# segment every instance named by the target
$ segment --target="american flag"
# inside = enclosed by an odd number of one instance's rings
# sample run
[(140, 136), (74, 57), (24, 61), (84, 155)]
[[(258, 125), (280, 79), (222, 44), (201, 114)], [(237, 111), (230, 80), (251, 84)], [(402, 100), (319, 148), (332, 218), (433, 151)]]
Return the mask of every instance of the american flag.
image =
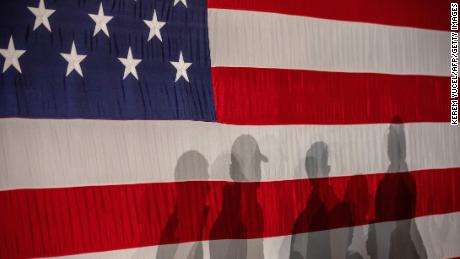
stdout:
[(460, 129), (450, 125), (450, 2), (443, 0), (332, 1), (288, 0), (4, 0), (0, 2), (0, 221), (0, 259), (56, 257), (89, 258), (205, 258), (218, 259), (321, 258), (448, 258), (460, 255)]

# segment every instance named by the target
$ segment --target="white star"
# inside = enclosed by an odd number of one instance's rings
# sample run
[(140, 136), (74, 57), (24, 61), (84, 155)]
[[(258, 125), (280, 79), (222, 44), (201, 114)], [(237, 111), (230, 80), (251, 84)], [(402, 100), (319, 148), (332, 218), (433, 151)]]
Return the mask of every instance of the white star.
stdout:
[(177, 6), (175, 5), (179, 3), (179, 2), (183, 3), (183, 4), (187, 9), (187, 4), (186, 0), (174, 0), (174, 2), (173, 6)]
[(11, 36), (9, 41), (8, 48), (9, 49), (0, 49), (0, 53), (5, 59), (3, 69), (3, 73), (11, 66), (13, 66), (20, 73), (22, 73), (18, 59), (27, 51), (23, 50), (16, 50), (14, 44), (13, 37)]
[(102, 30), (109, 38), (109, 32), (107, 27), (107, 23), (114, 17), (112, 16), (106, 16), (105, 17), (102, 3), (101, 1), (97, 16), (94, 14), (88, 14), (95, 23), (95, 28), (93, 36), (96, 36), (97, 33)]
[(138, 78), (137, 72), (136, 70), (136, 66), (143, 60), (139, 59), (134, 59), (132, 55), (131, 48), (130, 46), (128, 52), (128, 53), (126, 58), (118, 58), (120, 61), (125, 67), (123, 78), (124, 79), (130, 74), (132, 74), (137, 80)]
[(184, 62), (182, 52), (180, 52), (179, 61), (177, 62), (172, 62), (174, 61), (169, 62), (177, 69), (175, 81), (176, 83), (182, 76), (188, 83), (189, 81), (187, 74), (187, 69), (193, 64), (191, 63)]
[(77, 52), (74, 41), (72, 43), (71, 52), (67, 54), (68, 53), (61, 53), (61, 55), (68, 63), (66, 75), (67, 76), (74, 70), (81, 76), (83, 77), (83, 73), (81, 69), (80, 63), (86, 58), (86, 55), (79, 55)]
[(144, 20), (145, 24), (150, 28), (149, 36), (148, 37), (148, 41), (149, 41), (156, 36), (162, 43), (162, 39), (161, 35), (160, 30), (166, 23), (164, 22), (158, 21), (156, 13), (156, 12), (154, 9), (153, 17), (151, 21), (147, 20)]
[(28, 7), (29, 10), (36, 16), (33, 30), (37, 29), (42, 23), (51, 33), (51, 27), (48, 18), (56, 11), (52, 9), (46, 9), (44, 2), (44, 0), (40, 0), (38, 8), (36, 7)]

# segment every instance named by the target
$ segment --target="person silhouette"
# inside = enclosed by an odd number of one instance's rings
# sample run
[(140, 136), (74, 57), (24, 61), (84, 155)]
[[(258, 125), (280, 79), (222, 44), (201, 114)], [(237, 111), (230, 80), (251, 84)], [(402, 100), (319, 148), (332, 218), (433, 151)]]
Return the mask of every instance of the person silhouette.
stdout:
[[(210, 237), (210, 258), (215, 259), (236, 258), (243, 259), (247, 258), (264, 259), (263, 246), (263, 241), (260, 239), (247, 240), (248, 235), (256, 237), (262, 237), (264, 229), (264, 220), (263, 213), (257, 198), (257, 191), (261, 177), (261, 162), (268, 162), (268, 160), (260, 151), (257, 141), (250, 135), (241, 135), (234, 141), (231, 151), (230, 177), (234, 182), (226, 184), (223, 191), (223, 200), (222, 209), (217, 218), (211, 230)], [(223, 232), (228, 240), (223, 240), (215, 241), (215, 239), (222, 237)], [(238, 182), (252, 182), (244, 185)]]
[[(196, 241), (196, 242), (185, 244), (172, 244), (159, 246), (156, 258), (176, 258), (199, 259), (203, 259), (203, 246), (201, 242), (204, 228), (208, 214), (209, 208), (206, 203), (209, 187), (206, 181), (209, 177), (208, 169), (209, 165), (205, 157), (195, 150), (191, 150), (182, 154), (178, 160), (175, 169), (175, 181), (176, 179), (175, 189), (177, 194), (173, 213), (169, 218), (162, 232), (160, 240), (161, 244), (177, 243), (178, 240)], [(190, 210), (190, 204), (198, 204), (198, 209), (194, 210)], [(189, 181), (192, 180), (205, 180), (202, 182), (193, 182), (194, 189)]]
[[(352, 213), (352, 225), (356, 226), (364, 224), (368, 224), (369, 213), (370, 205), (368, 181), (366, 176), (362, 175), (353, 175), (347, 185), (345, 193), (344, 201), (350, 206)], [(351, 230), (351, 236), (352, 240), (348, 244), (347, 259), (355, 258), (357, 259), (362, 258), (362, 255), (356, 251), (365, 251), (365, 245), (363, 241), (368, 234), (360, 228), (352, 227)], [(356, 236), (357, 243), (356, 241), (355, 251), (351, 248), (352, 242)]]
[(245, 259), (247, 258), (247, 242), (244, 240), (247, 235), (247, 228), (243, 221), (240, 213), (241, 209), (241, 189), (239, 185), (234, 183), (227, 183), (223, 189), (223, 206), (211, 230), (210, 235), (209, 247), (210, 251), (210, 258), (213, 259), (221, 258), (226, 259), (226, 258)]
[(365, 224), (367, 224), (368, 213), (369, 209), (369, 201), (368, 184), (365, 176), (361, 175), (355, 175), (350, 177), (346, 187), (343, 200), (335, 206), (331, 213), (331, 227), (338, 228), (333, 230), (331, 238), (331, 258), (342, 259), (363, 259), (362, 255), (351, 248), (354, 235), (360, 235), (356, 238), (361, 241), (364, 233), (360, 232), (356, 233), (354, 226)]
[(406, 160), (406, 141), (404, 125), (402, 120), (398, 117), (394, 117), (389, 127), (387, 153), (390, 162), (387, 172), (378, 184), (377, 188), (375, 206), (375, 221), (385, 223), (373, 224), (369, 227), (368, 241), (367, 246), (368, 254), (372, 259), (401, 258), (428, 258), (419, 232), (414, 219), (415, 215), (416, 196), (417, 194), (415, 181), (412, 175), (408, 171), (408, 166)]
[(341, 201), (331, 210), (330, 215), (331, 227), (336, 229), (331, 230), (329, 234), (330, 234), (331, 258), (338, 259), (345, 259), (349, 257), (350, 253), (349, 249), (348, 249), (351, 244), (353, 236), (353, 227), (352, 229), (353, 222), (352, 209), (349, 203), (345, 201)]
[(328, 150), (327, 145), (323, 142), (314, 142), (307, 152), (305, 162), (305, 167), (308, 178), (310, 178), (309, 182), (312, 186), (312, 190), (308, 197), (306, 207), (298, 216), (294, 224), (292, 232), (294, 234), (309, 232), (307, 235), (293, 235), (291, 241), (290, 258), (307, 258), (322, 259), (331, 258), (331, 251), (329, 231), (319, 231), (329, 229), (329, 213), (331, 209), (330, 205), (335, 205), (337, 202), (337, 198), (334, 192), (328, 182), (328, 178), (330, 171), (330, 167), (328, 163)]
[[(411, 174), (407, 172), (408, 168), (406, 161), (406, 150), (404, 126), (402, 122), (399, 118), (395, 118), (393, 122), (397, 123), (390, 126), (390, 138), (394, 144), (389, 141), (388, 152), (390, 163), (388, 173), (384, 176), (389, 178), (397, 174), (391, 174), (391, 172), (403, 172), (397, 180), (390, 180), (391, 184), (396, 184), (397, 188), (395, 194), (395, 214), (398, 219), (404, 219), (396, 222), (396, 228), (391, 232), (389, 248), (389, 258), (423, 259), (427, 257), (426, 251), (423, 244), (423, 241), (419, 232), (414, 217), (417, 215), (415, 214), (417, 193), (415, 180)], [(381, 189), (385, 188), (385, 179), (383, 179)]]

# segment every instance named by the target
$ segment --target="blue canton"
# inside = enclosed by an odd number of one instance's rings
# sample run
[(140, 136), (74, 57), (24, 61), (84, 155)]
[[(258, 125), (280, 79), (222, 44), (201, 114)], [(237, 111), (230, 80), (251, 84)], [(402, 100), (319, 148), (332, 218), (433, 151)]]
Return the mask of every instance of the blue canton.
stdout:
[(6, 0), (1, 3), (0, 16), (0, 117), (56, 118), (117, 119), (177, 119), (215, 121), (215, 111), (211, 75), (207, 22), (206, 0)]

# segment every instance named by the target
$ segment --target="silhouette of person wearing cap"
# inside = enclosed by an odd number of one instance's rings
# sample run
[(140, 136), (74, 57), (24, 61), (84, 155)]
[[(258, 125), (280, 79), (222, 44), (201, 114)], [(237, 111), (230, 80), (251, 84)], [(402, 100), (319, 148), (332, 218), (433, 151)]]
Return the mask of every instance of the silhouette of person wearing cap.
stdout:
[(369, 226), (369, 232), (367, 246), (368, 253), (371, 259), (404, 258), (427, 258), (426, 250), (415, 222), (415, 209), (417, 192), (414, 177), (408, 172), (408, 167), (406, 161), (406, 142), (404, 126), (402, 121), (399, 117), (395, 117), (389, 127), (387, 153), (390, 161), (387, 172), (383, 178), (379, 183), (377, 189), (375, 206), (376, 212), (376, 222), (385, 222)]
[(329, 206), (337, 203), (337, 198), (334, 192), (328, 182), (330, 167), (328, 163), (328, 150), (327, 145), (323, 142), (314, 142), (306, 153), (305, 167), (309, 181), (312, 187), (312, 190), (308, 197), (306, 207), (299, 215), (294, 224), (292, 233), (298, 234), (308, 232), (308, 234), (298, 235), (293, 235), (291, 241), (290, 258), (302, 258), (327, 259), (331, 258), (331, 252), (329, 231), (319, 231), (329, 229), (329, 213), (331, 209)]
[[(231, 154), (230, 175), (235, 183), (228, 183), (224, 188), (222, 209), (211, 230), (210, 253), (212, 259), (240, 258), (263, 259), (264, 257), (262, 240), (248, 240), (248, 235), (256, 237), (262, 237), (264, 229), (264, 219), (262, 210), (257, 199), (257, 191), (261, 177), (261, 162), (267, 162), (268, 160), (260, 151), (257, 141), (250, 135), (240, 135), (232, 145)], [(222, 235), (227, 235), (223, 238), (230, 240), (213, 241), (217, 238), (222, 238)], [(251, 182), (243, 185), (239, 182)]]
[[(191, 150), (181, 155), (177, 162), (175, 170), (175, 178), (176, 182), (175, 187), (177, 195), (173, 214), (169, 218), (162, 232), (160, 243), (165, 244), (174, 243), (172, 244), (159, 246), (156, 258), (175, 258), (198, 259), (203, 258), (202, 236), (204, 227), (208, 214), (209, 208), (206, 203), (206, 199), (209, 191), (209, 187), (206, 181), (209, 177), (208, 170), (208, 163), (204, 156), (197, 151)], [(185, 244), (173, 244), (183, 239), (197, 242)], [(202, 182), (195, 182), (192, 189), (192, 184), (185, 182), (193, 180), (205, 180)], [(198, 209), (190, 210), (190, 204), (197, 204)]]

